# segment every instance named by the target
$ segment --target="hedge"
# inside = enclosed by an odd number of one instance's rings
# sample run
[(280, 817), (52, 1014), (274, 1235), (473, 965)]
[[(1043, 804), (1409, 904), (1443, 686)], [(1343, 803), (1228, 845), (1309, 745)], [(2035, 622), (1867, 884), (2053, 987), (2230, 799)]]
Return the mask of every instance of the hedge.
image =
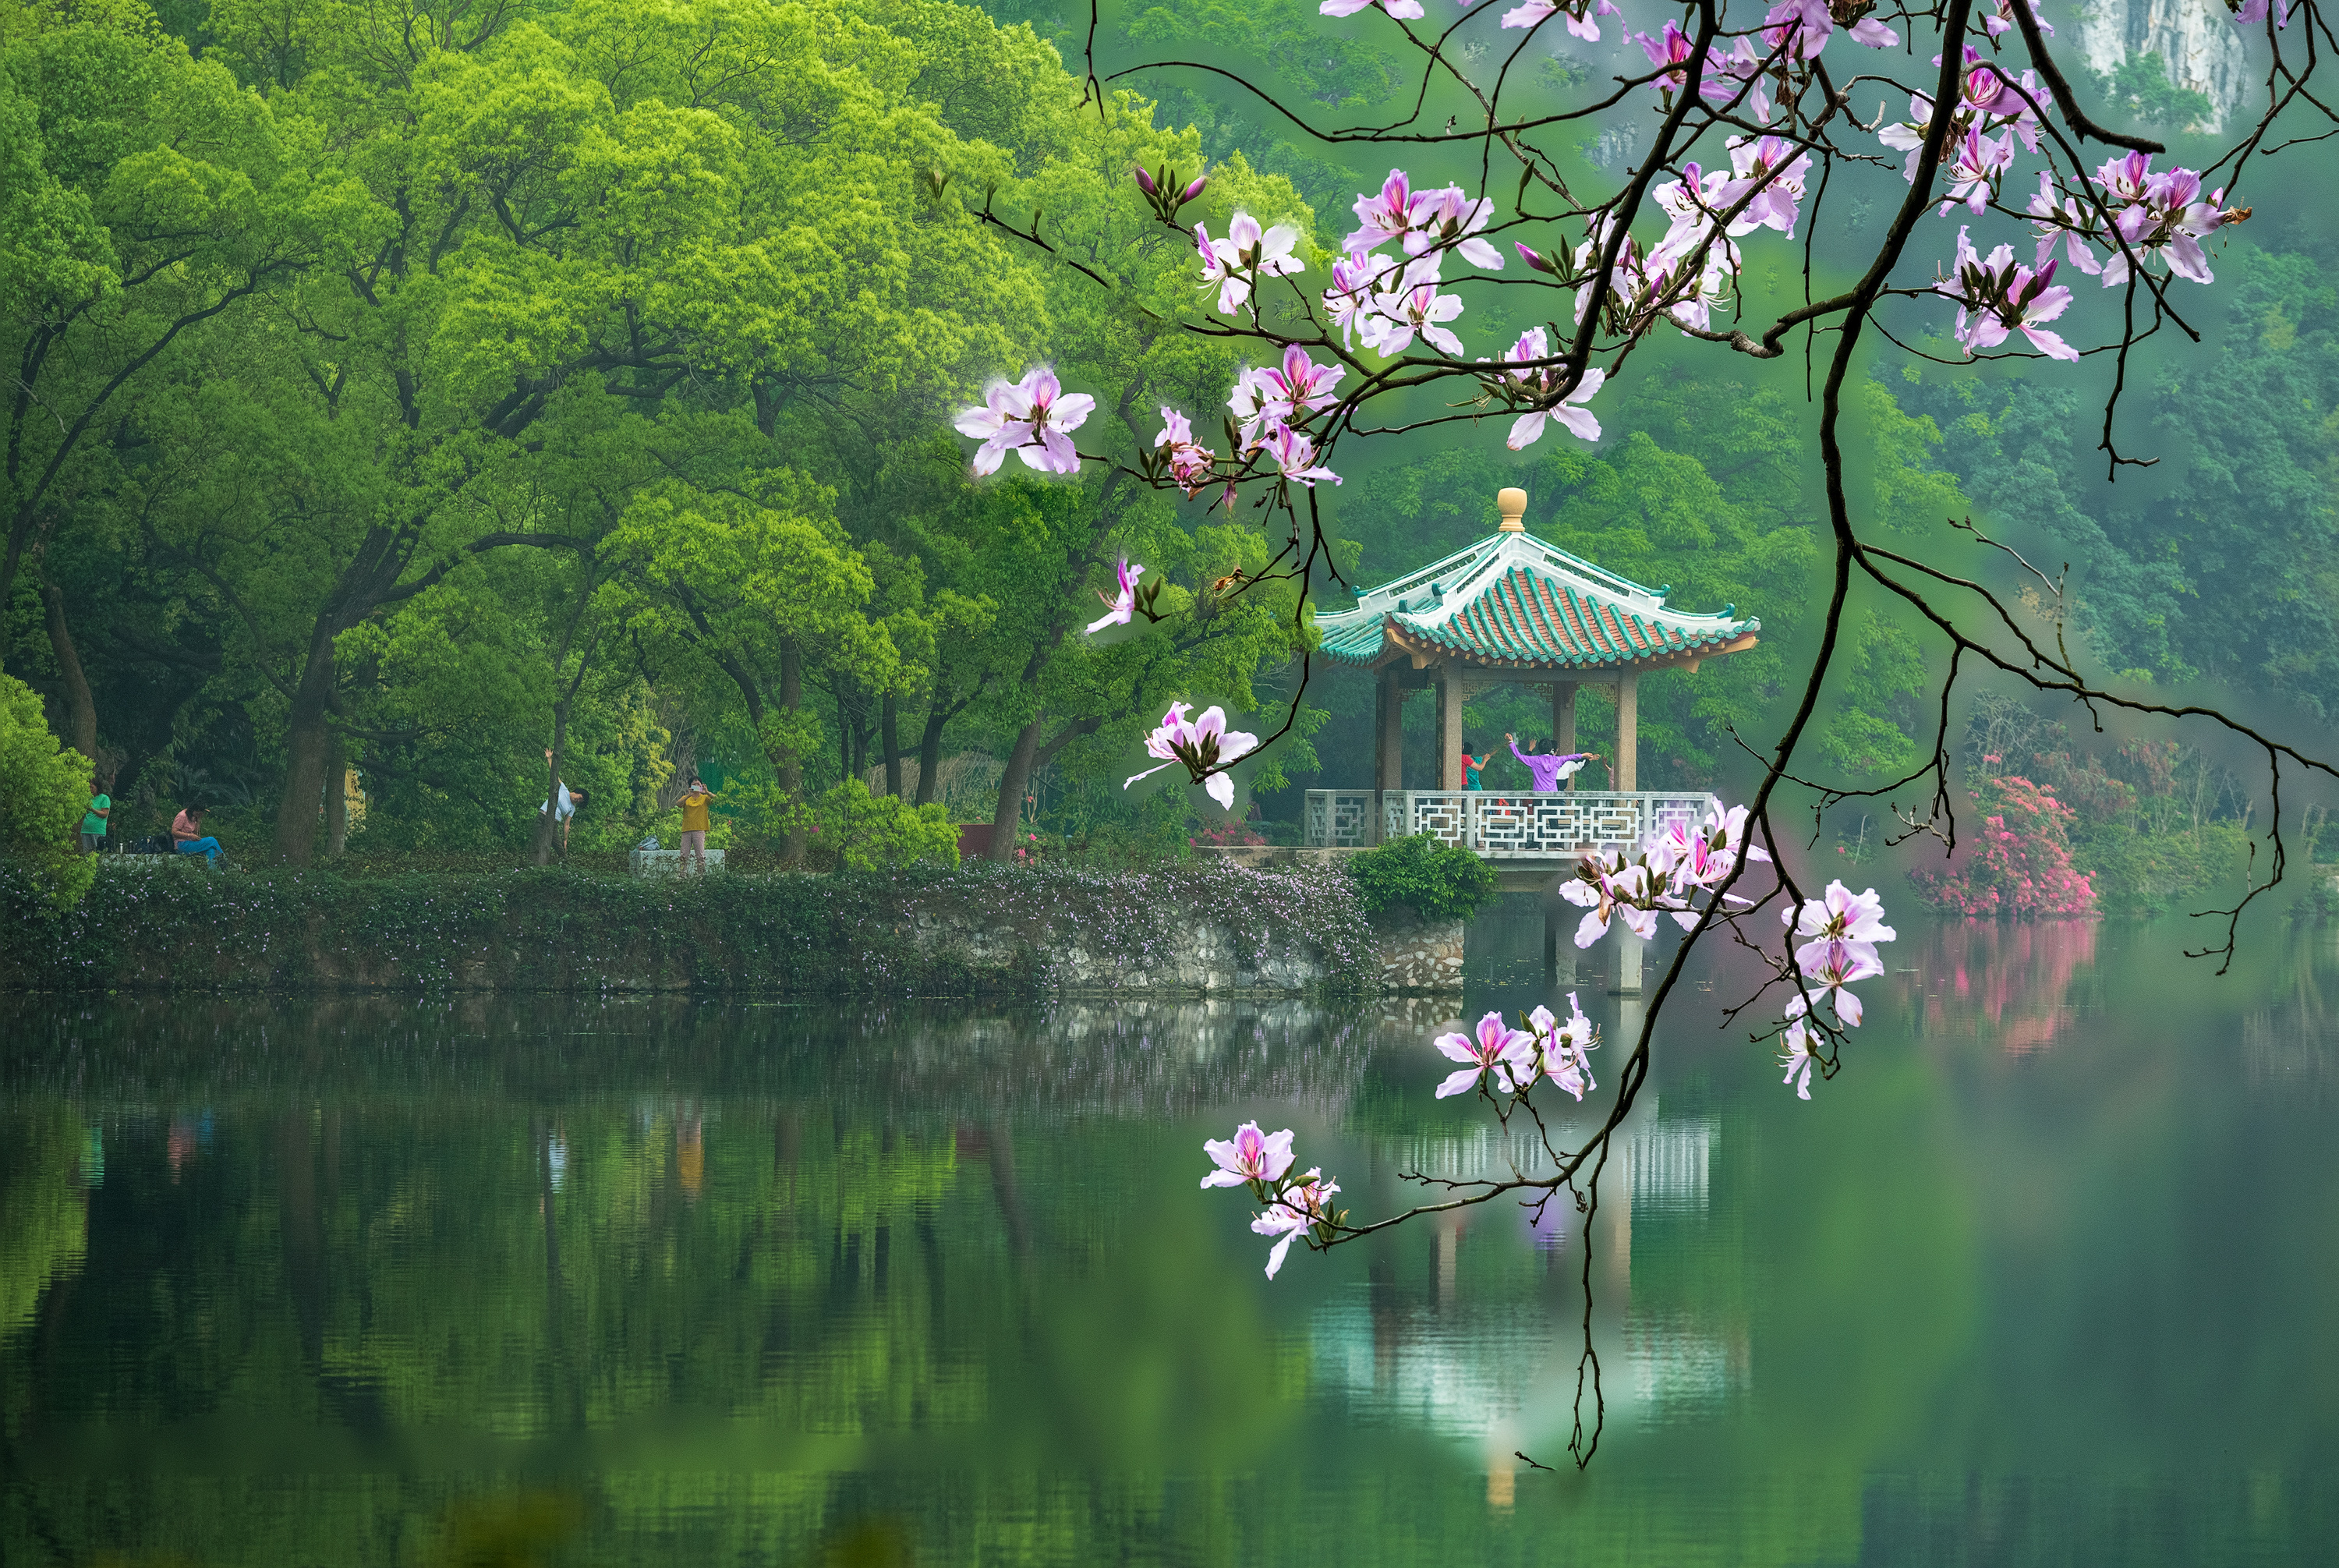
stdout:
[[(1050, 950), (1074, 931), (1088, 952), (1136, 966), (1160, 960), (1182, 924), (1218, 923), (1256, 961), (1276, 944), (1309, 943), (1329, 973), (1368, 985), (1376, 967), (1369, 922), (1348, 879), (1327, 868), (1256, 872), (1214, 864), (1116, 873), (1062, 867), (913, 867), (883, 872), (641, 879), (562, 869), (351, 878), (326, 871), (209, 871), (194, 865), (104, 869), (80, 905), (56, 912), (23, 869), (0, 863), (0, 990), (682, 991), (724, 993), (939, 993), (1051, 989)], [(979, 963), (947, 932), (962, 923), (988, 935), (993, 951)]]

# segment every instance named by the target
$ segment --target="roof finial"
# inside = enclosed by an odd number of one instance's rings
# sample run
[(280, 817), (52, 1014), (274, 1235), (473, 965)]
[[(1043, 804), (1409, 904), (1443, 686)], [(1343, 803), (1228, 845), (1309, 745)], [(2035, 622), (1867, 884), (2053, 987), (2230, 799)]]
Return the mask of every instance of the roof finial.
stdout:
[(1499, 530), (1506, 532), (1524, 532), (1523, 515), (1527, 504), (1528, 497), (1525, 489), (1515, 488), (1505, 488), (1498, 492), (1497, 502), (1501, 517)]

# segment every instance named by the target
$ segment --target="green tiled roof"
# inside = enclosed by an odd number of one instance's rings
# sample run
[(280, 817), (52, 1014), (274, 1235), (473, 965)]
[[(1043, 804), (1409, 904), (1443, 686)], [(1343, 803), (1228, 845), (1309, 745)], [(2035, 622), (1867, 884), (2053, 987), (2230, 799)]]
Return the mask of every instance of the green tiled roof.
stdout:
[(1757, 618), (1683, 613), (1666, 606), (1663, 591), (1643, 587), (1522, 532), (1501, 533), (1431, 566), (1362, 595), (1356, 608), (1317, 617), (1326, 655), (1343, 663), (1372, 665), (1396, 640), (1410, 646), (1448, 650), (1462, 659), (1495, 666), (1594, 669), (1673, 661), (1713, 653), (1761, 628)]

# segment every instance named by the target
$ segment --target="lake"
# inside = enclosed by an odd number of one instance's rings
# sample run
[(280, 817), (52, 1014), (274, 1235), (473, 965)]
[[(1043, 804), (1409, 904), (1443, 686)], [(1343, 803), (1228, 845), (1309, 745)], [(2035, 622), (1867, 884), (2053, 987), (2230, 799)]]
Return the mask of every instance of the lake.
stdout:
[[(1405, 1201), (1399, 1172), (1495, 1169), (1511, 1147), (1469, 1103), (1430, 1098), (1446, 1065), (1426, 1041), (1459, 1012), (1543, 1001), (1535, 932), (1489, 928), (1466, 1009), (1431, 1001), (1003, 1006), (960, 1001), (696, 1005), (681, 1000), (0, 1000), (0, 1561), (13, 1564), (1026, 1563), (2278, 1563), (2339, 1555), (2339, 947), (2326, 929), (2270, 930), (2225, 975), (2176, 956), (2197, 926), (1902, 925), (1844, 1073), (1799, 1102), (1763, 1049), (1714, 1025), (1740, 972), (1700, 968), (1685, 982), (1589, 1242), (1604, 1425), (1588, 1471), (1567, 1459), (1584, 1308), (1578, 1222), (1496, 1207), (1291, 1261), (1271, 1284), (1240, 1193), (1199, 1192), (1203, 1140), (1255, 1114), (1341, 1179), (1358, 1218)], [(1602, 995), (1586, 960), (1586, 1008), (1613, 1032), (1639, 1004)], [(1604, 1108), (1622, 1041), (1594, 1058)]]

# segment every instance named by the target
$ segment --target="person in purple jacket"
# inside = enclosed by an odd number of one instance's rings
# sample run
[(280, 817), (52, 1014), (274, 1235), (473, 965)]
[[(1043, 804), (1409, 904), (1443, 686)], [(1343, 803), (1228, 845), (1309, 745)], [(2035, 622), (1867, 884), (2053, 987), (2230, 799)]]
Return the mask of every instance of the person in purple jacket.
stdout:
[(1514, 755), (1530, 769), (1533, 790), (1539, 793), (1556, 792), (1562, 781), (1568, 778), (1590, 760), (1598, 760), (1598, 754), (1528, 753), (1521, 751), (1515, 734), (1505, 734)]

